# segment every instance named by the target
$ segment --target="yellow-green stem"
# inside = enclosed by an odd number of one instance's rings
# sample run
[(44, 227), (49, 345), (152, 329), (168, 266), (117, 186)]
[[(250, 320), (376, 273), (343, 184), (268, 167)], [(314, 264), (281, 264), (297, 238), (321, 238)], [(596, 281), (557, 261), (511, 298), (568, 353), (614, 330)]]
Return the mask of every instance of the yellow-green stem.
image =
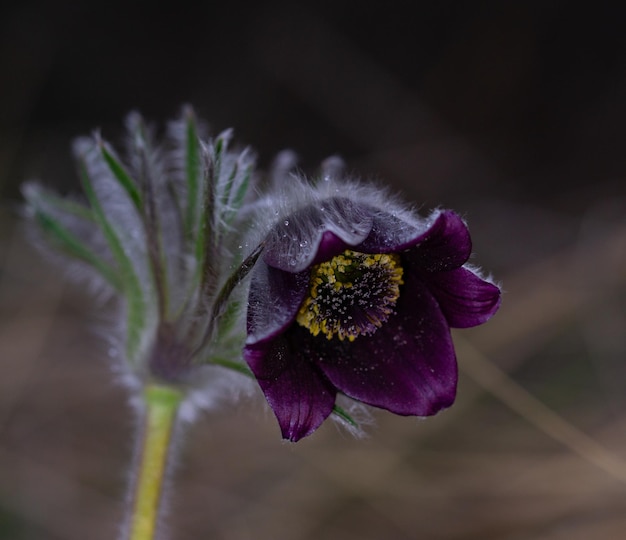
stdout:
[(144, 394), (145, 404), (145, 415), (139, 457), (137, 464), (138, 472), (132, 499), (132, 511), (128, 536), (128, 540), (154, 540), (157, 528), (162, 498), (163, 487), (167, 470), (173, 430), (182, 396), (179, 391), (165, 386), (153, 385), (147, 387)]

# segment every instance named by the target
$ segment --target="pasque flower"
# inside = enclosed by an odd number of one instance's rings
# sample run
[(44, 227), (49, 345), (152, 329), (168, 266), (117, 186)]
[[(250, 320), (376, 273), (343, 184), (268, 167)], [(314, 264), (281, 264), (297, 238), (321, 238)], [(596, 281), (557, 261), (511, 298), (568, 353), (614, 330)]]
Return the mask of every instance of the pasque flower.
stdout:
[[(84, 198), (63, 198), (36, 183), (24, 184), (25, 211), (48, 252), (58, 254), (73, 276), (84, 276), (94, 288), (117, 300), (119, 319), (110, 331), (111, 354), (123, 368), (139, 413), (138, 456), (129, 486), (129, 511), (121, 539), (151, 540), (157, 536), (165, 499), (163, 494), (178, 418), (190, 417), (197, 404), (212, 405), (226, 387), (229, 394), (239, 385), (231, 379), (223, 386), (223, 367), (256, 378), (277, 417), (284, 437), (296, 441), (316, 430), (332, 412), (354, 426), (354, 418), (335, 403), (340, 395), (403, 415), (430, 415), (453, 403), (458, 373), (449, 328), (474, 326), (487, 320), (499, 306), (500, 289), (466, 265), (472, 248), (465, 223), (452, 211), (439, 211), (421, 219), (375, 188), (336, 180), (337, 161), (326, 162), (324, 179), (314, 186), (289, 174), (290, 159), (281, 159), (265, 196), (260, 189), (248, 190), (255, 161), (249, 152), (230, 150), (230, 130), (212, 139), (203, 138), (192, 109), (185, 108), (180, 119), (170, 125), (166, 141), (159, 141), (137, 113), (129, 114), (125, 159), (98, 134), (77, 140), (74, 147)], [(247, 305), (247, 334), (243, 321)]]
[[(472, 248), (466, 225), (455, 212), (439, 210), (422, 219), (370, 185), (337, 181), (338, 161), (327, 161), (323, 179), (315, 185), (290, 175), (291, 157), (281, 159), (265, 196), (260, 189), (248, 190), (255, 161), (249, 152), (230, 150), (230, 130), (212, 139), (203, 138), (192, 109), (185, 108), (181, 118), (171, 124), (166, 140), (160, 142), (138, 114), (129, 114), (126, 156), (122, 158), (99, 134), (77, 140), (74, 147), (84, 198), (63, 198), (35, 183), (24, 184), (25, 211), (50, 253), (57, 253), (74, 276), (85, 276), (93, 287), (116, 299), (120, 317), (110, 331), (112, 356), (122, 365), (140, 416), (136, 476), (131, 477), (128, 516), (121, 539), (151, 540), (157, 536), (163, 510), (165, 481), (178, 419), (195, 410), (196, 404), (211, 405), (226, 386), (228, 394), (239, 385), (231, 379), (223, 386), (223, 367), (256, 378), (277, 417), (284, 437), (296, 441), (316, 430), (331, 413), (356, 426), (354, 418), (335, 403), (340, 396), (404, 415), (431, 415), (451, 404), (456, 394), (457, 368), (449, 327), (470, 327), (484, 322), (499, 308), (500, 289), (466, 264)], [(247, 305), (247, 334), (244, 328), (244, 312)]]
[(265, 240), (265, 249), (252, 272), (247, 320), (248, 334), (244, 355), (279, 423), (284, 438), (295, 441), (314, 432), (333, 411), (338, 394), (402, 415), (430, 416), (454, 403), (457, 381), (457, 365), (449, 328), (473, 327), (489, 320), (500, 304), (500, 288), (466, 264), (472, 249), (469, 231), (460, 216), (450, 210), (437, 210), (425, 219), (417, 216), (374, 188), (327, 177), (314, 187), (302, 180), (292, 179), (303, 194), (296, 198), (296, 209), (287, 206)]

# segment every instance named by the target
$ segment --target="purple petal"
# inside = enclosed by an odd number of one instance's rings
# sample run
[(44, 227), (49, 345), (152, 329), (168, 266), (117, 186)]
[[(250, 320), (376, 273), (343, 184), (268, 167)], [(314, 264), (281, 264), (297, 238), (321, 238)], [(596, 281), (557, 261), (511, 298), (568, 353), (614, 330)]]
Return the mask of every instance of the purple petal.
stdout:
[(383, 211), (378, 211), (374, 216), (371, 232), (358, 248), (361, 252), (372, 253), (380, 253), (399, 252), (412, 248), (410, 252), (414, 264), (427, 271), (439, 271), (457, 268), (466, 262), (471, 253), (471, 241), (468, 229), (460, 217), (452, 211), (443, 211), (435, 213), (431, 217), (420, 222), (409, 223)]
[(458, 328), (466, 328), (479, 325), (487, 321), (499, 308), (501, 298), (500, 290), (497, 286), (482, 279), (467, 268), (462, 267), (451, 271), (429, 274), (425, 275), (430, 290), (435, 297), (450, 326)]
[(294, 274), (267, 266), (263, 261), (258, 261), (252, 272), (248, 302), (247, 321), (247, 343), (255, 343), (272, 338), (284, 332), (287, 327), (295, 320), (298, 310), (308, 291), (310, 273), (306, 271)]
[(423, 282), (414, 277), (406, 282), (397, 305), (397, 312), (383, 326), (370, 336), (359, 336), (353, 342), (319, 339), (315, 360), (334, 386), (347, 395), (365, 403), (386, 409), (397, 414), (424, 416), (431, 415), (452, 404), (456, 395), (457, 365), (448, 325), (435, 300)]
[(321, 234), (314, 257), (310, 263), (312, 265), (327, 261), (340, 254), (349, 246), (331, 231), (326, 231)]
[(413, 240), (413, 248), (408, 251), (404, 258), (413, 266), (427, 272), (437, 272), (459, 268), (468, 260), (472, 249), (471, 239), (467, 227), (461, 218), (455, 213), (451, 211), (442, 211), (425, 233)]
[(346, 198), (331, 198), (312, 205), (303, 207), (278, 223), (268, 234), (263, 259), (268, 265), (289, 272), (301, 272), (317, 262), (331, 258), (342, 251), (348, 246), (356, 246), (362, 242), (370, 232), (373, 220), (371, 208), (356, 203)]
[(373, 223), (370, 233), (364, 241), (358, 247), (359, 251), (366, 253), (387, 253), (401, 251), (415, 244), (425, 233), (427, 227), (418, 227), (418, 222), (412, 224), (380, 209), (373, 214)]
[[(283, 438), (295, 442), (315, 431), (332, 412), (337, 392), (330, 383), (310, 360), (306, 345), (308, 336), (296, 337), (291, 331), (272, 341), (256, 345), (247, 345), (244, 349), (244, 357), (254, 374), (269, 404), (276, 416), (280, 426)], [(297, 326), (295, 334), (299, 334)]]

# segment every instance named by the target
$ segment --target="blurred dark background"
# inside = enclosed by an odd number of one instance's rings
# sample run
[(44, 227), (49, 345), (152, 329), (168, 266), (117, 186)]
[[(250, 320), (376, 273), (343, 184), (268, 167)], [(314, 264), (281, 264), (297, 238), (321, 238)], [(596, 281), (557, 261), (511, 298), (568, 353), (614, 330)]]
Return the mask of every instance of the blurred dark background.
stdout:
[(4, 1), (0, 19), (0, 539), (113, 538), (122, 513), (127, 468), (132, 452), (132, 418), (124, 389), (115, 381), (98, 338), (92, 298), (72, 287), (26, 245), (16, 216), (21, 181), (36, 178), (66, 194), (79, 189), (70, 154), (71, 139), (99, 128), (112, 143), (123, 138), (123, 117), (133, 109), (162, 126), (190, 102), (215, 133), (234, 126), (238, 142), (255, 147), (263, 170), (284, 147), (297, 151), (303, 169), (312, 173), (323, 158), (339, 153), (357, 176), (384, 181), (422, 208), (451, 207), (468, 217), (479, 263), (503, 281), (506, 292), (502, 311), (485, 327), (455, 334), (462, 373), (457, 406), (422, 424), (380, 413), (367, 441), (356, 441), (327, 425), (299, 446), (282, 445), (274, 421), (256, 398), (239, 409), (203, 415), (185, 442), (172, 501), (172, 538), (289, 539), (614, 539), (626, 536), (626, 365), (626, 181), (626, 14), (608, 2), (430, 2), (371, 4), (344, 1), (229, 3), (84, 2)]

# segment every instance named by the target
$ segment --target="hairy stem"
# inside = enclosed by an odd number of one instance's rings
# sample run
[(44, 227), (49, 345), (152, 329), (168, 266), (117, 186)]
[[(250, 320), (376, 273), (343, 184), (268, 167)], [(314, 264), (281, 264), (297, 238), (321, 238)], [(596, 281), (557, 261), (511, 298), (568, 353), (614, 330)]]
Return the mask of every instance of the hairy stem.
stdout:
[(146, 409), (137, 463), (137, 477), (133, 487), (130, 523), (125, 540), (154, 540), (156, 534), (162, 505), (163, 491), (172, 441), (172, 434), (182, 396), (177, 390), (165, 386), (151, 385), (146, 388), (144, 395)]

